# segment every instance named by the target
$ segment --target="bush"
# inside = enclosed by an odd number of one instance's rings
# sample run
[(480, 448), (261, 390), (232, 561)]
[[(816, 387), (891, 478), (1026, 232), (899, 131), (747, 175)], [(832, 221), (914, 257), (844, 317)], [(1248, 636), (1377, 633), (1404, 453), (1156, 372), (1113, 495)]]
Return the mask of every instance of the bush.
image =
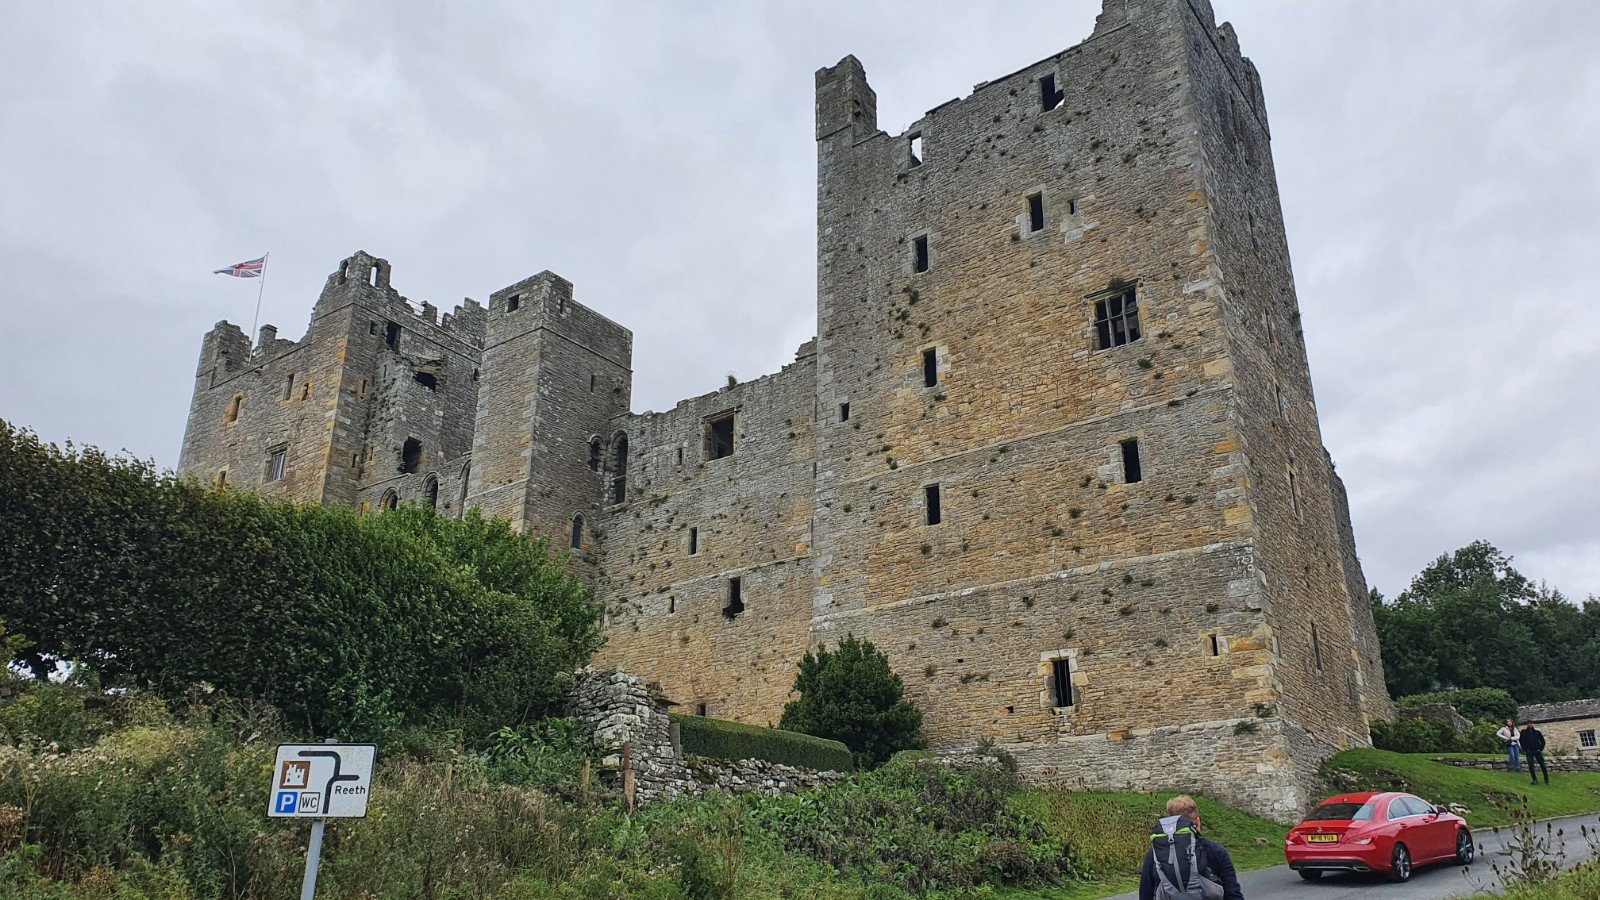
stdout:
[(1057, 883), (1074, 871), (1069, 848), (1051, 835), (1042, 822), (1013, 808), (1008, 798), (1020, 787), (1016, 775), (1000, 766), (986, 766), (960, 771), (932, 761), (898, 760), (852, 781), (796, 796), (753, 800), (752, 819), (792, 851), (805, 853), (868, 884), (884, 884), (918, 896), (937, 890), (961, 890), (987, 884)]
[(1497, 688), (1474, 688), (1462, 690), (1438, 692), (1403, 696), (1394, 701), (1397, 708), (1403, 710), (1438, 704), (1453, 706), (1460, 715), (1473, 723), (1485, 719), (1498, 723), (1517, 716), (1517, 703), (1507, 691)]
[(679, 725), (683, 749), (686, 753), (726, 760), (754, 759), (824, 771), (851, 771), (854, 767), (851, 751), (840, 742), (793, 732), (697, 716), (672, 715), (671, 720)]
[(1405, 715), (1403, 711), (1394, 723), (1377, 720), (1371, 723), (1372, 742), (1376, 749), (1407, 753), (1497, 753), (1503, 751), (1503, 745), (1496, 735), (1499, 726), (1491, 720), (1481, 720), (1459, 735), (1450, 726), (1431, 723), (1418, 717)]
[(363, 517), (351, 510), (282, 503), (239, 492), (207, 489), (138, 461), (108, 457), (96, 450), (60, 449), (0, 420), (0, 579), (0, 620), (19, 630), (27, 645), (8, 640), (9, 656), (43, 677), (61, 660), (75, 660), (108, 682), (129, 681), (175, 699), (198, 683), (271, 704), (308, 733), (383, 741), (401, 727), (449, 720), (474, 740), (536, 718), (559, 700), (565, 677), (599, 647), (599, 620), (589, 592), (536, 538), (474, 513), (461, 520), (441, 518), (430, 509), (411, 507)]
[(780, 723), (781, 728), (840, 741), (852, 751), (858, 768), (871, 768), (887, 762), (897, 751), (925, 746), (920, 737), (922, 714), (910, 701), (905, 700), (902, 678), (892, 672), (887, 656), (869, 643), (847, 635), (833, 652), (822, 646), (808, 653), (799, 661), (794, 690), (799, 696), (785, 706)]

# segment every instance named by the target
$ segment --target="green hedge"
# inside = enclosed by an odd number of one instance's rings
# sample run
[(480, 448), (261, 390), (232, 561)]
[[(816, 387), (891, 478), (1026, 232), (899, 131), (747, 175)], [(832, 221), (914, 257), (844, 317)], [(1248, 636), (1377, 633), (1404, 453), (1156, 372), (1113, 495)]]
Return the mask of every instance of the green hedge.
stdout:
[(849, 771), (853, 769), (853, 760), (849, 749), (842, 743), (809, 735), (699, 716), (672, 715), (671, 720), (679, 725), (684, 753), (728, 760), (754, 759), (824, 771)]

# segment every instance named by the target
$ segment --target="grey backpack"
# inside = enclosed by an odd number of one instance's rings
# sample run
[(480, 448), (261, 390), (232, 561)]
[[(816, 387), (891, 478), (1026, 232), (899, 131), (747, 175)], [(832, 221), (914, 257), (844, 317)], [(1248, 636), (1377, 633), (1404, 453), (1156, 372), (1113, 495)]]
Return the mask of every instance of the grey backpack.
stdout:
[(1221, 884), (1212, 879), (1202, 865), (1199, 848), (1199, 834), (1191, 821), (1184, 816), (1169, 816), (1160, 820), (1158, 827), (1151, 835), (1151, 852), (1157, 877), (1156, 896), (1160, 900), (1220, 900), (1225, 896)]

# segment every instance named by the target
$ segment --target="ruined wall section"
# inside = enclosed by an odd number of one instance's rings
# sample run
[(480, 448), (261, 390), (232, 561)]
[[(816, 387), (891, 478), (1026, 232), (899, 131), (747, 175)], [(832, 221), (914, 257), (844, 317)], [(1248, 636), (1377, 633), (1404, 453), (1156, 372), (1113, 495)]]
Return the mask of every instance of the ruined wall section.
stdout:
[[(472, 467), (469, 476), (468, 505), (481, 507), (486, 516), (507, 518), (517, 528), (553, 535), (553, 550), (569, 548), (574, 516), (584, 516), (586, 533), (598, 514), (605, 480), (602, 465), (591, 465), (591, 442), (604, 454), (612, 442), (611, 419), (627, 411), (631, 398), (631, 332), (575, 301), (571, 283), (547, 270), (492, 294), (483, 364), (485, 376), (478, 398)], [(593, 565), (595, 546), (577, 547), (580, 566)]]
[(1364, 605), (1352, 598), (1342, 547), (1349, 514), (1336, 502), (1333, 473), (1321, 441), (1277, 188), (1260, 82), (1248, 60), (1242, 58), (1232, 26), (1213, 27), (1209, 3), (1187, 0), (1177, 6), (1192, 19), (1187, 46), (1203, 161), (1201, 165), (1209, 214), (1210, 253), (1216, 260), (1235, 391), (1235, 415), (1248, 463), (1249, 493), (1257, 563), (1264, 576), (1268, 619), (1273, 629), (1274, 681), (1280, 695), (1279, 715), (1305, 733), (1286, 735), (1300, 747), (1294, 761), (1310, 775), (1322, 758), (1341, 749), (1370, 743), (1364, 716), (1367, 671), (1359, 652), (1364, 644), (1357, 627)]
[[(626, 435), (630, 449), (624, 503), (608, 505), (597, 525), (602, 533), (597, 595), (606, 605), (610, 628), (596, 664), (649, 673), (682, 709), (755, 724), (777, 723), (794, 679), (794, 664), (809, 647), (812, 575), (809, 557), (813, 506), (815, 358), (808, 343), (792, 364), (775, 374), (685, 401), (668, 412), (618, 417), (613, 431)], [(717, 459), (708, 444), (707, 429), (733, 415), (733, 453)], [(741, 608), (730, 604), (731, 583), (737, 579)]]
[(350, 432), (348, 442), (335, 440), (336, 462), (354, 461), (346, 484), (330, 483), (330, 495), (341, 486), (351, 493), (342, 499), (366, 510), (404, 501), (430, 505), (447, 514), (459, 514), (459, 490), (452, 491), (471, 448), (486, 317), (482, 306), (469, 299), (441, 318), (431, 302), (416, 307), (390, 285), (388, 262), (357, 252), (332, 275), (318, 310), (348, 301), (350, 322), (348, 339), (340, 350), (349, 372), (344, 389)]

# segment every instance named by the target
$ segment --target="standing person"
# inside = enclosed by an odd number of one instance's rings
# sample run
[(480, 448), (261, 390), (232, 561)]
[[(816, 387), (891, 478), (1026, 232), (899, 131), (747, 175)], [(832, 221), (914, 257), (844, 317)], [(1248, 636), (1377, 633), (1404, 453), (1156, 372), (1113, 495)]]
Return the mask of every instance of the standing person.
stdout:
[(1519, 739), (1520, 733), (1515, 724), (1513, 719), (1507, 718), (1503, 727), (1497, 731), (1496, 736), (1505, 744), (1508, 755), (1508, 770), (1513, 772), (1520, 771), (1520, 761), (1519, 756), (1520, 750)]
[(1534, 784), (1538, 783), (1537, 773), (1535, 769), (1536, 764), (1543, 772), (1545, 784), (1549, 784), (1549, 771), (1544, 757), (1545, 739), (1534, 723), (1524, 723), (1520, 731), (1519, 742), (1522, 750), (1526, 755), (1531, 779)]
[(1228, 850), (1200, 835), (1200, 815), (1195, 801), (1189, 796), (1180, 795), (1168, 801), (1166, 808), (1168, 815), (1161, 819), (1151, 835), (1151, 851), (1147, 853), (1141, 874), (1139, 900), (1164, 900), (1169, 897), (1187, 900), (1244, 900)]

